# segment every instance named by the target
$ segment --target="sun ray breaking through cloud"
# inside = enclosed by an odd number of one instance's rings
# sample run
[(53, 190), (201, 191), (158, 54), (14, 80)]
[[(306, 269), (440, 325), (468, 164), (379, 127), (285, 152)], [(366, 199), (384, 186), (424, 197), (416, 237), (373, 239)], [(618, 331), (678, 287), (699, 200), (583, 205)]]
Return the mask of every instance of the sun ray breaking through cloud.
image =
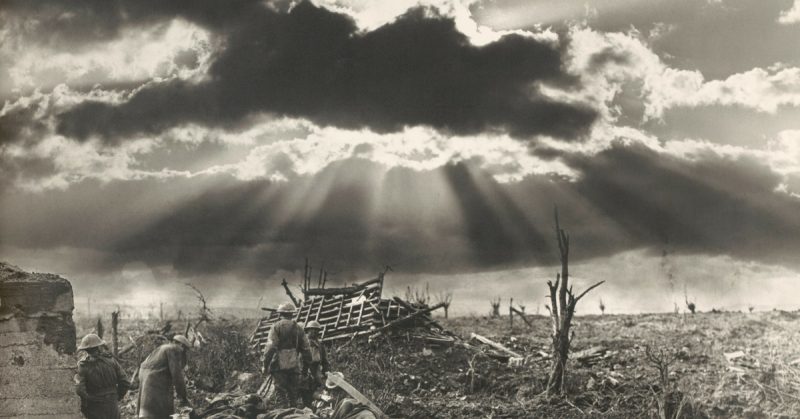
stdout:
[[(666, 288), (622, 265), (633, 264), (666, 282), (667, 270), (677, 278), (668, 287), (693, 286), (704, 305), (716, 297), (738, 305), (750, 281), (714, 277), (732, 265), (781, 291), (800, 270), (793, 250), (800, 246), (800, 128), (792, 118), (800, 108), (798, 81), (800, 25), (792, 24), (793, 4), (750, 0), (730, 2), (617, 0), (585, 6), (584, 2), (356, 1), (194, 3), (178, 8), (160, 3), (123, 1), (75, 8), (59, 0), (46, 0), (46, 8), (11, 2), (0, 14), (0, 67), (0, 252), (6, 257), (114, 286), (137, 281), (156, 291), (188, 278), (235, 296), (225, 285), (266, 287), (282, 277), (296, 275), (305, 256), (342, 273), (333, 280), (345, 282), (392, 265), (402, 284), (429, 278), (443, 284), (508, 283), (507, 292), (534, 292), (513, 278), (530, 274), (538, 281), (553, 268), (552, 209), (557, 204), (575, 239), (578, 282), (596, 274), (609, 279), (609, 293), (621, 297), (660, 295)], [(671, 293), (657, 307), (669, 310)], [(617, 279), (604, 260), (623, 273)], [(673, 257), (664, 269), (662, 251)], [(713, 294), (721, 286), (738, 289)]]

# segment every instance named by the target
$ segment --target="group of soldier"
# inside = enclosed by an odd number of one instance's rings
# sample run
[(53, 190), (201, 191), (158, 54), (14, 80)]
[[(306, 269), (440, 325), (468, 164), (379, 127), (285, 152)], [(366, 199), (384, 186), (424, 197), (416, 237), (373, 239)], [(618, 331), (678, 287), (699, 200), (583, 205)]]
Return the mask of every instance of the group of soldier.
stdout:
[[(295, 308), (292, 303), (285, 303), (280, 305), (276, 311), (280, 315), (281, 319), (271, 326), (263, 359), (262, 373), (268, 374), (272, 377), (275, 388), (277, 401), (280, 406), (292, 407), (296, 404), (298, 396), (302, 397), (303, 405), (310, 407), (313, 400), (313, 395), (315, 391), (323, 386), (325, 374), (329, 369), (329, 365), (324, 347), (319, 340), (319, 333), (322, 326), (316, 321), (310, 321), (304, 328), (294, 321)], [(301, 356), (302, 364), (298, 361)]]
[[(174, 335), (170, 341), (156, 348), (141, 364), (132, 385), (120, 365), (109, 351), (105, 342), (98, 335), (91, 333), (83, 338), (78, 348), (82, 353), (76, 378), (78, 394), (81, 400), (81, 411), (87, 419), (120, 419), (119, 403), (130, 389), (139, 388), (137, 408), (139, 418), (168, 419), (174, 412), (174, 393), (179, 402), (179, 407), (190, 407), (186, 386), (184, 371), (192, 344), (184, 335)], [(292, 303), (280, 304), (277, 310), (281, 318), (272, 326), (262, 361), (261, 372), (271, 376), (275, 390), (277, 408), (311, 407), (315, 393), (321, 389), (325, 382), (325, 373), (330, 370), (325, 349), (319, 340), (320, 324), (315, 321), (309, 322), (304, 328), (293, 320), (296, 309)]]

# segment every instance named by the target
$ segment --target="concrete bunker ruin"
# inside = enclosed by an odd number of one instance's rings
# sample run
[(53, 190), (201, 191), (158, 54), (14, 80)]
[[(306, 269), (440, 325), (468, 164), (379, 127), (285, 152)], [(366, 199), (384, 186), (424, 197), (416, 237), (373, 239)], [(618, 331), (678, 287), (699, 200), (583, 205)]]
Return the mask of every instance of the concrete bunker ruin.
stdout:
[(71, 284), (59, 275), (26, 272), (15, 266), (0, 261), (0, 417), (49, 418), (76, 418), (81, 416), (73, 379), (75, 372), (76, 332), (72, 317), (73, 307), (73, 296)]

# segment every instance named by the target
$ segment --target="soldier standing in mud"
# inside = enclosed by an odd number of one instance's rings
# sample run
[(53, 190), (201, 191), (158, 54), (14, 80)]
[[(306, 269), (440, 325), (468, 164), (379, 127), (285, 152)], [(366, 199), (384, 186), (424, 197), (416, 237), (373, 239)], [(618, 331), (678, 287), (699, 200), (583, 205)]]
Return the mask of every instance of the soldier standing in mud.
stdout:
[(310, 378), (302, 393), (303, 402), (306, 407), (311, 407), (313, 400), (313, 396), (314, 392), (322, 387), (326, 379), (325, 373), (329, 371), (330, 367), (328, 361), (326, 351), (319, 338), (319, 334), (322, 327), (320, 323), (316, 321), (310, 321), (304, 329), (308, 338), (310, 353), (311, 351)]
[(296, 309), (292, 303), (283, 303), (276, 310), (282, 318), (273, 325), (269, 333), (267, 345), (263, 361), (262, 372), (269, 373), (272, 377), (275, 385), (277, 402), (280, 407), (289, 408), (297, 407), (297, 400), (299, 395), (300, 371), (299, 354), (303, 359), (302, 375), (305, 376), (311, 363), (311, 354), (307, 337), (301, 326), (292, 320)]
[(130, 383), (118, 362), (103, 348), (106, 344), (98, 335), (92, 333), (85, 336), (82, 340), (78, 349), (86, 352), (86, 356), (78, 362), (78, 381), (76, 390), (81, 400), (81, 411), (87, 419), (120, 419), (120, 413), (118, 403), (125, 395), (130, 387)]

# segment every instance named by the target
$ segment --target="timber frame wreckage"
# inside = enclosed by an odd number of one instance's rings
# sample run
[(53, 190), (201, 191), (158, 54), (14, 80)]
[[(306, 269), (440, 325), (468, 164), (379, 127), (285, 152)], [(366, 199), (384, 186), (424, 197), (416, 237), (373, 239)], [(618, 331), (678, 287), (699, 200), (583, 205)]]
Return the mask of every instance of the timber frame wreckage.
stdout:
[[(299, 301), (292, 293), (285, 278), (282, 283), (287, 295), (298, 308), (293, 319), (304, 327), (311, 321), (318, 321), (322, 327), (320, 338), (323, 343), (366, 336), (372, 339), (380, 336), (399, 335), (411, 339), (421, 340), (430, 345), (445, 346), (457, 345), (473, 351), (480, 351), (492, 358), (514, 365), (526, 363), (524, 356), (499, 343), (475, 333), (470, 333), (470, 341), (479, 343), (474, 345), (447, 330), (431, 317), (431, 312), (446, 306), (449, 302), (441, 302), (432, 306), (423, 303), (406, 301), (398, 297), (384, 298), (382, 294), (386, 273), (391, 270), (388, 266), (376, 278), (349, 286), (336, 288), (325, 288), (327, 273), (321, 270), (316, 288), (311, 286), (311, 271), (307, 260), (302, 288), (303, 300)], [(274, 308), (261, 308), (270, 313), (260, 320), (251, 338), (252, 347), (261, 352), (265, 351), (271, 327), (281, 318)], [(549, 354), (541, 353), (536, 355), (549, 358)], [(530, 325), (524, 314), (517, 313)]]
[[(441, 303), (431, 306), (409, 302), (396, 297), (388, 299), (382, 297), (383, 288), (386, 271), (380, 273), (378, 277), (361, 283), (339, 288), (324, 288), (325, 279), (322, 275), (317, 287), (311, 287), (310, 273), (307, 266), (302, 289), (304, 300), (298, 301), (291, 292), (285, 279), (282, 283), (289, 297), (298, 308), (293, 319), (303, 326), (312, 320), (320, 323), (322, 327), (320, 339), (324, 342), (345, 339), (352, 339), (358, 336), (368, 335), (371, 337), (397, 330), (407, 331), (410, 337), (420, 339), (436, 344), (451, 344), (457, 339), (432, 318), (430, 313), (446, 305)], [(280, 318), (279, 314), (272, 308), (261, 308), (270, 313), (260, 320), (251, 338), (251, 344), (261, 351), (265, 350), (269, 333), (272, 327)]]

